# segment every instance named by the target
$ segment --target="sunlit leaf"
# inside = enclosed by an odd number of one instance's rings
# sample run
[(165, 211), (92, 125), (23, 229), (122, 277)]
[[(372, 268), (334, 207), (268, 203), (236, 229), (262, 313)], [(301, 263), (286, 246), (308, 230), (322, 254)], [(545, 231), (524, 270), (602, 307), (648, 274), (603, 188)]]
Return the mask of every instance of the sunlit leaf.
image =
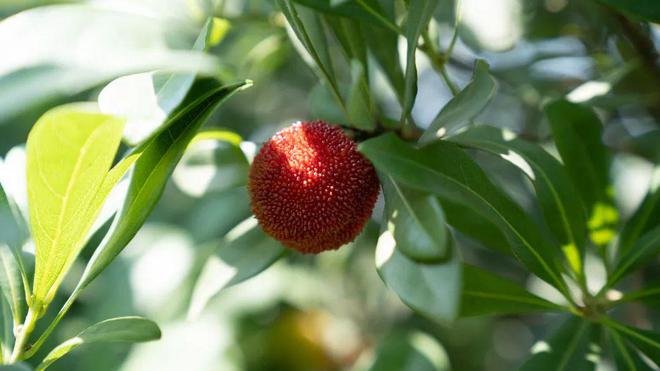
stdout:
[(54, 348), (43, 360), (36, 370), (45, 370), (53, 363), (77, 348), (82, 345), (100, 342), (123, 342), (134, 343), (151, 341), (160, 339), (161, 332), (157, 324), (150, 320), (139, 317), (119, 317), (100, 322), (93, 325), (84, 330), (74, 337), (67, 340)]
[(515, 256), (531, 270), (540, 277), (566, 293), (566, 286), (559, 274), (557, 259), (558, 251), (547, 242), (538, 228), (526, 213), (491, 182), (480, 167), (455, 144), (442, 141), (435, 142), (420, 149), (403, 141), (393, 134), (387, 134), (366, 141), (360, 144), (359, 149), (371, 160), (378, 170), (389, 175), (402, 184), (421, 191), (432, 193), (478, 211), (491, 222), (498, 226), (507, 237)]
[(222, 290), (226, 288), (244, 281), (256, 275), (267, 268), (284, 255), (285, 249), (280, 243), (267, 236), (261, 229), (254, 217), (246, 220), (227, 233), (216, 252), (208, 259), (196, 284), (191, 301), (191, 306), (189, 312), (189, 317), (197, 317), (202, 311), (210, 299)]
[(464, 264), (463, 271), (463, 287), (460, 314), (463, 317), (493, 314), (512, 314), (562, 310), (558, 305), (536, 296), (514, 282), (474, 266)]
[(36, 260), (34, 286), (34, 301), (39, 305), (48, 305), (53, 298), (59, 285), (83, 246), (89, 231), (111, 188), (104, 185), (121, 139), (124, 123), (121, 119), (71, 106), (64, 106), (50, 111), (40, 118), (31, 131), (27, 143), (27, 174), (31, 229), (36, 246)]
[(379, 237), (376, 250), (376, 265), (379, 274), (387, 286), (395, 292), (403, 302), (416, 312), (430, 319), (443, 323), (453, 321), (458, 314), (460, 298), (461, 278), (461, 268), (460, 259), (455, 248), (448, 261), (442, 263), (430, 264), (418, 263), (407, 257), (397, 249), (396, 242), (391, 232), (385, 228)]
[(600, 348), (595, 342), (597, 341), (596, 337), (599, 332), (595, 325), (581, 319), (573, 317), (566, 321), (548, 340), (537, 342), (531, 349), (532, 356), (524, 363), (520, 369), (522, 371), (553, 371), (594, 370), (599, 361), (599, 356)]
[(489, 72), (489, 66), (484, 60), (478, 60), (475, 62), (474, 73), (472, 79), (464, 88), (443, 107), (426, 130), (420, 139), (420, 143), (427, 143), (441, 137), (453, 135), (461, 129), (479, 114), (488, 104), (494, 96), (497, 88), (496, 82)]
[(387, 175), (382, 175), (381, 179), (386, 205), (386, 214), (384, 220), (387, 225), (388, 231), (392, 233), (398, 250), (411, 259), (421, 262), (439, 262), (448, 257), (451, 252), (451, 245), (443, 210), (435, 196), (410, 189), (402, 185)]

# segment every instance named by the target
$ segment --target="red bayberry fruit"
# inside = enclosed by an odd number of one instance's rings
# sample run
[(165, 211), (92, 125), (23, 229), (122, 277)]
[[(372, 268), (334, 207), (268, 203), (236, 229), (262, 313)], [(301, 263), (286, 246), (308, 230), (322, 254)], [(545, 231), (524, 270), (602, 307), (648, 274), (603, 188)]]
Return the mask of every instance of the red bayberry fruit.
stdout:
[(252, 209), (264, 231), (287, 246), (304, 253), (317, 253), (338, 248), (354, 239), (360, 232), (370, 216), (379, 192), (379, 182), (372, 164), (358, 152), (356, 143), (344, 134), (340, 128), (321, 121), (296, 123), (279, 132), (266, 142), (256, 156), (250, 169), (248, 187), (250, 193)]

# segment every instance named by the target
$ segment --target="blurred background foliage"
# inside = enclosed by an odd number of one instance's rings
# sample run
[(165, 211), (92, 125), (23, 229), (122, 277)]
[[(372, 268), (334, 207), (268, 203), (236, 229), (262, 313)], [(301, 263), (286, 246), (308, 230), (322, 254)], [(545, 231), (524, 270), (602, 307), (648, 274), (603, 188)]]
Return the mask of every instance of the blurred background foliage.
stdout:
[[(245, 140), (239, 148), (199, 140), (186, 155), (148, 223), (117, 261), (83, 294), (44, 349), (48, 349), (93, 323), (112, 316), (139, 314), (156, 320), (164, 331), (162, 341), (132, 346), (117, 344), (90, 345), (53, 365), (52, 370), (301, 370), (508, 370), (520, 364), (536, 340), (552, 332), (553, 315), (509, 316), (494, 318), (462, 319), (450, 325), (438, 325), (414, 314), (379, 280), (373, 261), (378, 225), (370, 224), (353, 246), (312, 258), (291, 253), (260, 275), (213, 297), (205, 308), (191, 311), (191, 297), (207, 259), (227, 241), (224, 235), (250, 215), (245, 186), (245, 169), (258, 144), (290, 122), (334, 113), (325, 104), (314, 74), (299, 55), (287, 34), (286, 21), (272, 0), (96, 0), (92, 1), (0, 0), (0, 158), (0, 178), (20, 194), (24, 143), (32, 123), (49, 108), (66, 102), (98, 99), (102, 88), (118, 76), (155, 70), (212, 74), (227, 82), (252, 78), (255, 86), (231, 100), (210, 119), (210, 126), (237, 132)], [(469, 82), (475, 58), (487, 60), (500, 86), (496, 97), (477, 120), (519, 132), (525, 138), (543, 143), (550, 133), (540, 106), (551, 99), (562, 96), (596, 107), (605, 124), (604, 141), (616, 153), (612, 173), (617, 203), (625, 219), (639, 203), (660, 159), (660, 71), (657, 67), (660, 26), (636, 21), (634, 10), (625, 15), (596, 0), (464, 0), (458, 43), (446, 68), (459, 87)], [(418, 57), (419, 89), (412, 116), (419, 127), (426, 127), (452, 95), (422, 53)], [(478, 242), (457, 235), (465, 258), (523, 283), (533, 292), (546, 298), (554, 294), (538, 279), (527, 280), (526, 273), (511, 261), (480, 247)], [(481, 154), (474, 155), (491, 177), (532, 213), (539, 215), (530, 187), (513, 167)], [(397, 118), (401, 111), (380, 70), (368, 71), (377, 105), (390, 117)], [(442, 0), (431, 24), (439, 30), (440, 46), (449, 44), (455, 15), (452, 0)], [(215, 41), (206, 54), (190, 50), (207, 17), (216, 16)], [(632, 305), (624, 315), (641, 327), (659, 323), (657, 314)], [(78, 262), (53, 306), (59, 307), (75, 284), (84, 262)], [(639, 286), (658, 278), (658, 261), (634, 278)], [(605, 275), (598, 265), (590, 266), (587, 258), (587, 270), (596, 282)], [(336, 40), (331, 40), (330, 53), (342, 53)], [(342, 79), (350, 78), (350, 66), (343, 66)], [(89, 259), (92, 249), (85, 249), (80, 260)], [(613, 369), (613, 363), (605, 361), (600, 368)]]

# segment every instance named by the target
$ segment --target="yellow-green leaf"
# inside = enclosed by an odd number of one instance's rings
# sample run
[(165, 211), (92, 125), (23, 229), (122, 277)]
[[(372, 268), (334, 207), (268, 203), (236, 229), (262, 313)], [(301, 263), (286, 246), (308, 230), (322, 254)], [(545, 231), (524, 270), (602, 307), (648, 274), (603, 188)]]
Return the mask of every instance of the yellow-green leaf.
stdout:
[(108, 174), (119, 145), (124, 125), (123, 120), (76, 106), (65, 106), (47, 112), (34, 126), (27, 140), (27, 166), (28, 196), (30, 211), (30, 223), (36, 246), (36, 260), (34, 284), (34, 299), (37, 304), (46, 305), (50, 302), (63, 278), (84, 244), (89, 230), (101, 208), (105, 197), (112, 187), (108, 186)]

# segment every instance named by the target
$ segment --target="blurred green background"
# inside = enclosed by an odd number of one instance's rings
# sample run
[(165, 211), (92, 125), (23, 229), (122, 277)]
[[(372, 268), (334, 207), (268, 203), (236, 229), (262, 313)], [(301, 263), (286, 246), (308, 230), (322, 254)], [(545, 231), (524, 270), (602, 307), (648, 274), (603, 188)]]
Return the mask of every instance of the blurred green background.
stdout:
[[(291, 253), (257, 277), (219, 293), (202, 311), (190, 309), (193, 290), (206, 260), (221, 244), (223, 235), (250, 215), (243, 172), (227, 159), (226, 147), (197, 145), (183, 160), (150, 220), (122, 255), (81, 297), (40, 354), (94, 322), (113, 316), (140, 314), (157, 321), (164, 332), (162, 341), (132, 346), (117, 344), (88, 345), (53, 365), (52, 370), (199, 370), (422, 370), (435, 369), (418, 354), (429, 354), (448, 370), (509, 370), (520, 364), (536, 341), (552, 330), (553, 316), (538, 316), (467, 319), (442, 326), (415, 315), (387, 290), (375, 271), (373, 258), (378, 226), (373, 222), (351, 246), (312, 258)], [(219, 77), (224, 82), (252, 78), (255, 86), (231, 99), (210, 119), (210, 126), (229, 129), (245, 138), (241, 148), (248, 158), (269, 135), (294, 121), (319, 117), (326, 111), (317, 88), (317, 79), (287, 35), (286, 21), (270, 0), (108, 0), (86, 1), (0, 0), (0, 158), (0, 178), (21, 201), (23, 146), (31, 126), (48, 108), (71, 101), (96, 101), (103, 86), (120, 76), (154, 70), (188, 71), (193, 69)], [(593, 0), (464, 0), (459, 40), (447, 70), (460, 87), (469, 82), (474, 58), (485, 58), (500, 86), (497, 96), (478, 120), (517, 131), (530, 140), (545, 141), (550, 133), (539, 107), (549, 99), (567, 94), (572, 100), (595, 106), (606, 124), (604, 141), (617, 152), (612, 171), (617, 202), (626, 217), (642, 198), (654, 167), (660, 160), (660, 76), (653, 47), (660, 48), (660, 26), (639, 26)], [(419, 56), (419, 94), (412, 114), (419, 125), (425, 127), (452, 96), (423, 55)], [(525, 284), (533, 292), (550, 299), (556, 294), (538, 279), (528, 279), (516, 264), (459, 235), (464, 257)], [(515, 199), (538, 216), (529, 185), (515, 169), (485, 156), (475, 155), (487, 171)], [(188, 52), (208, 16), (222, 18), (220, 41), (205, 56)], [(372, 69), (370, 77), (381, 110), (395, 119), (401, 112), (380, 71)], [(441, 45), (448, 44), (454, 19), (453, 2), (446, 0), (439, 8), (432, 25), (440, 29)], [(76, 282), (84, 263), (79, 261), (52, 307), (59, 307)], [(633, 323), (658, 322), (657, 313), (642, 313), (634, 306), (627, 315)], [(595, 282), (605, 273), (587, 260), (590, 277)], [(652, 280), (660, 272), (656, 263), (639, 280)], [(80, 259), (88, 259), (92, 249), (86, 249)], [(378, 353), (388, 356), (373, 363)], [(57, 4), (57, 8), (32, 9)], [(605, 361), (602, 369), (614, 369)]]

